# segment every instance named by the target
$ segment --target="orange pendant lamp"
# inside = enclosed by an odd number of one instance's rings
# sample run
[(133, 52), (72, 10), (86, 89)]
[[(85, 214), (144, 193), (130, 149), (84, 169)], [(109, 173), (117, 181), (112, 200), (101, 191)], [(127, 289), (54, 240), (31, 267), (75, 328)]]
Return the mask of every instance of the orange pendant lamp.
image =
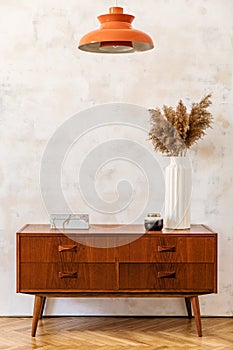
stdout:
[(123, 8), (116, 6), (109, 9), (109, 14), (106, 14), (98, 16), (98, 19), (100, 23), (100, 28), (89, 33), (83, 36), (80, 41), (78, 48), (83, 51), (91, 52), (96, 53), (108, 53), (112, 54), (131, 53), (139, 51), (146, 51), (154, 48), (153, 42), (149, 35), (141, 31), (134, 29), (131, 24), (134, 19), (134, 16), (123, 13)]

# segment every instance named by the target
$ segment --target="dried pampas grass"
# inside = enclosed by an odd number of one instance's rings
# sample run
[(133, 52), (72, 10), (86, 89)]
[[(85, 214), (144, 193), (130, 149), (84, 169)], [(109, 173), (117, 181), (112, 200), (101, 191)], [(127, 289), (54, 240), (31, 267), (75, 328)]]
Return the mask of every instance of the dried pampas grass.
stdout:
[(209, 94), (197, 103), (193, 103), (190, 113), (187, 112), (187, 109), (181, 99), (175, 109), (164, 105), (162, 111), (158, 108), (149, 110), (151, 117), (151, 128), (149, 132), (149, 137), (153, 144), (155, 150), (171, 156), (184, 156), (188, 148), (189, 148), (206, 134), (206, 129), (210, 127), (213, 121), (212, 114), (206, 110), (212, 103), (211, 98), (213, 94)]

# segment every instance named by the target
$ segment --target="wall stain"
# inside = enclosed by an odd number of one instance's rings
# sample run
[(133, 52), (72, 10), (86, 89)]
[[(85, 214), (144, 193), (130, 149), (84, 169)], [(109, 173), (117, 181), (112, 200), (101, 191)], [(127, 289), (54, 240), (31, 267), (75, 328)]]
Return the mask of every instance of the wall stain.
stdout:
[(218, 69), (216, 75), (217, 82), (223, 85), (229, 86), (230, 88), (232, 81), (232, 74), (231, 67), (228, 65), (224, 65), (224, 66)]
[(207, 13), (207, 9), (204, 7), (200, 7), (198, 12), (202, 15), (206, 15)]
[(225, 119), (223, 115), (219, 114), (216, 120), (220, 123), (221, 123), (221, 126), (225, 129), (229, 128), (230, 126), (230, 125), (229, 121)]
[(213, 143), (210, 143), (206, 145), (201, 147), (199, 151), (198, 150), (198, 154), (201, 159), (206, 159), (204, 160), (211, 158), (211, 157), (214, 153), (215, 151), (215, 147)]
[(219, 193), (216, 198), (220, 198), (226, 195), (231, 191), (232, 187), (233, 177), (232, 177), (227, 181), (225, 181), (222, 185)]

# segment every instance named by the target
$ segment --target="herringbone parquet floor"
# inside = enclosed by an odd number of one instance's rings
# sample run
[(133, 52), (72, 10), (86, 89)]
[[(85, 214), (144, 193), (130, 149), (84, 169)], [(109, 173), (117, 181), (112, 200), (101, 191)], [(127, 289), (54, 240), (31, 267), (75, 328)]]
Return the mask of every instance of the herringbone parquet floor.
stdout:
[(165, 318), (143, 317), (54, 317), (52, 318), (45, 318), (39, 322), (36, 338), (31, 338), (30, 334), (31, 330), (31, 318), (0, 318), (0, 350), (29, 350), (33, 349), (44, 350), (77, 350), (124, 350), (128, 349), (139, 350), (226, 350), (233, 350), (233, 318), (202, 318), (203, 333), (203, 337), (199, 338), (196, 333), (195, 322), (186, 318)]

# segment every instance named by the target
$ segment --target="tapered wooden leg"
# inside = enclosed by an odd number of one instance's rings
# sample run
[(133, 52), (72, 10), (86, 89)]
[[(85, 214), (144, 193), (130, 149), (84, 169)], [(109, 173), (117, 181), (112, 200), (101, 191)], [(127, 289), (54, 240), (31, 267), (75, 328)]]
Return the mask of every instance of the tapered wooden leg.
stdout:
[(42, 302), (41, 309), (39, 317), (39, 319), (42, 319), (44, 309), (46, 300), (46, 297), (41, 297), (43, 298)]
[(196, 326), (199, 338), (200, 337), (202, 337), (202, 329), (201, 325), (200, 312), (199, 301), (198, 296), (193, 296), (195, 297), (191, 297), (191, 302), (193, 310)]
[(191, 302), (190, 297), (186, 298), (185, 299), (186, 307), (188, 315), (188, 318), (191, 319), (192, 317), (192, 313)]
[(32, 324), (32, 328), (31, 333), (32, 337), (35, 337), (37, 328), (38, 321), (40, 316), (44, 297), (35, 295), (34, 304), (33, 317)]

